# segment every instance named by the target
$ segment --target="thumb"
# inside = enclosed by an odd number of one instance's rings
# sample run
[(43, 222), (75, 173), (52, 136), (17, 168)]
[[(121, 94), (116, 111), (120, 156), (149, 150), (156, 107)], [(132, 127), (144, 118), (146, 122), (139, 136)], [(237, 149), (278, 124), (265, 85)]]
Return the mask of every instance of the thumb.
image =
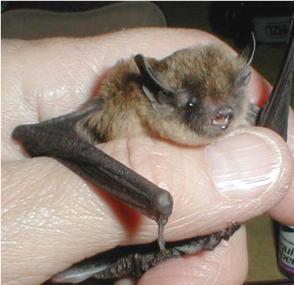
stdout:
[[(254, 128), (249, 130), (240, 130), (206, 147), (187, 153), (182, 155), (181, 159), (175, 157), (179, 167), (183, 170), (181, 183), (183, 187), (179, 188), (170, 187), (175, 198), (175, 208), (173, 217), (168, 226), (168, 235), (174, 239), (181, 238), (195, 234), (210, 232), (224, 226), (223, 222), (234, 221), (242, 222), (264, 212), (280, 200), (286, 194), (293, 172), (292, 161), (287, 147), (280, 137), (268, 130), (260, 128)], [(168, 261), (147, 272), (138, 284), (149, 284), (156, 280), (163, 284), (227, 284), (242, 284), (246, 277), (246, 236), (243, 229), (227, 242), (224, 242), (212, 252), (207, 252), (187, 258), (176, 259)], [(171, 185), (176, 174), (171, 167), (172, 172), (169, 176)], [(196, 165), (192, 161), (197, 161), (199, 170)]]
[[(174, 209), (165, 231), (166, 240), (174, 240), (192, 237), (196, 235), (205, 234), (227, 227), (230, 222), (243, 222), (267, 211), (282, 199), (287, 192), (293, 171), (292, 160), (287, 146), (280, 137), (271, 131), (261, 128), (240, 129), (208, 146), (197, 148), (184, 148), (148, 139), (129, 139), (127, 145), (127, 151), (121, 152), (117, 142), (109, 143), (103, 147), (104, 150), (159, 186), (169, 191), (174, 199)], [(137, 242), (143, 242), (150, 239), (150, 223), (143, 224), (140, 229)], [(151, 231), (156, 233), (155, 229)]]

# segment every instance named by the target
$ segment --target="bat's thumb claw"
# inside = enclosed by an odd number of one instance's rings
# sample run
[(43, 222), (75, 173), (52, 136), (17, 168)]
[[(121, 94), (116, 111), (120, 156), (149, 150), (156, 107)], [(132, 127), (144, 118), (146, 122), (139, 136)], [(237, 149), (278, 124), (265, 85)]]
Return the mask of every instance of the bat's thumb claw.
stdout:
[(169, 192), (163, 190), (159, 192), (158, 192), (153, 199), (153, 205), (158, 215), (158, 218), (162, 220), (160, 221), (164, 224), (167, 222), (168, 218), (171, 214), (173, 206), (173, 199)]
[(164, 227), (165, 224), (167, 223), (168, 219), (172, 212), (173, 204), (173, 199), (169, 192), (163, 190), (159, 192), (158, 192), (153, 199), (153, 204), (154, 208), (157, 213), (156, 222), (157, 220), (158, 226), (158, 241), (159, 247), (161, 251), (165, 250), (165, 243), (163, 235)]

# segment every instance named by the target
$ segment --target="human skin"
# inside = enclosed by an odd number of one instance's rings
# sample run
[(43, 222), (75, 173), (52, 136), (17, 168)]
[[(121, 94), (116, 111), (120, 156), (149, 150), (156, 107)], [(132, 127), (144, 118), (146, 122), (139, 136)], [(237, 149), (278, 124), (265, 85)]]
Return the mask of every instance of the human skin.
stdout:
[[(34, 41), (8, 40), (2, 42), (2, 212), (2, 280), (4, 284), (29, 285), (39, 284), (78, 261), (118, 245), (150, 242), (156, 238), (157, 228), (154, 222), (123, 205), (89, 183), (52, 158), (29, 158), (17, 143), (11, 139), (11, 131), (19, 124), (38, 122), (73, 111), (94, 94), (105, 71), (118, 60), (138, 53), (161, 58), (178, 49), (202, 43), (219, 42), (215, 37), (196, 30), (170, 29), (136, 29), (96, 37), (79, 39), (50, 39)], [(269, 211), (275, 219), (287, 224), (294, 224), (294, 208), (289, 206), (294, 203), (293, 168), (294, 138), (294, 115), (290, 113), (288, 144), (272, 131), (255, 127), (239, 130), (208, 146), (193, 148), (186, 148), (149, 138), (130, 138), (112, 141), (98, 146), (112, 156), (161, 187), (168, 190), (174, 198), (174, 210), (165, 230), (166, 241), (176, 240), (209, 233), (223, 228), (233, 221), (244, 222), (256, 216)], [(139, 285), (156, 283), (173, 285), (204, 284), (242, 284), (246, 277), (247, 268), (246, 232), (244, 226), (227, 242), (223, 242), (213, 251), (186, 258), (170, 260), (149, 271), (138, 281)], [(257, 102), (269, 94), (272, 87), (254, 71), (247, 91), (252, 101)]]

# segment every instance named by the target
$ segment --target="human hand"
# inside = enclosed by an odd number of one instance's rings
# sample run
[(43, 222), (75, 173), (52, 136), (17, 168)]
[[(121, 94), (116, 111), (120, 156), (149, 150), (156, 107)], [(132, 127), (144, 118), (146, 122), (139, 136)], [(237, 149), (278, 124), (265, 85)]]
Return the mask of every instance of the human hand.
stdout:
[[(26, 157), (17, 144), (10, 138), (13, 128), (20, 124), (37, 122), (73, 111), (90, 97), (97, 86), (97, 79), (119, 59), (139, 53), (149, 56), (163, 57), (175, 50), (185, 47), (217, 40), (211, 36), (199, 31), (163, 29), (136, 29), (93, 38), (77, 39), (50, 39), (39, 41), (3, 41), (2, 90), (2, 145), (3, 189), (2, 193), (3, 277), (5, 284), (40, 284), (58, 272), (87, 257), (120, 245), (149, 242), (156, 238), (157, 230), (154, 222), (117, 202), (79, 177), (54, 159), (45, 157), (31, 159)], [(161, 187), (170, 191), (174, 199), (174, 211), (166, 227), (165, 236), (167, 241), (176, 240), (209, 233), (224, 228), (232, 221), (243, 222), (270, 209), (273, 216), (287, 224), (293, 223), (294, 186), (290, 186), (293, 175), (293, 164), (291, 156), (294, 152), (294, 116), (290, 113), (288, 146), (273, 132), (260, 128), (239, 130), (211, 145), (197, 148), (184, 148), (148, 138), (138, 138), (112, 141), (100, 147), (108, 153)], [(247, 269), (247, 258), (245, 228), (241, 228), (228, 242), (224, 242), (213, 251), (186, 258), (170, 260), (147, 272), (137, 284), (149, 284), (157, 280), (162, 284), (242, 284), (246, 277)], [(248, 90), (253, 102), (270, 93), (270, 86), (254, 72)]]

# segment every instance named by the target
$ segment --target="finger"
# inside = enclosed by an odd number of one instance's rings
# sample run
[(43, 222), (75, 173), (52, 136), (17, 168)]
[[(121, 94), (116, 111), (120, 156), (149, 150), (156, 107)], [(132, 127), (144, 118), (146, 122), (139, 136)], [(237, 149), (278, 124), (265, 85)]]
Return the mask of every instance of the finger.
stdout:
[[(287, 146), (279, 136), (268, 130), (260, 128), (255, 128), (251, 130), (240, 130), (206, 147), (195, 149), (187, 149), (148, 140), (132, 139), (128, 141), (128, 161), (123, 160), (121, 151), (111, 150), (112, 143), (105, 145), (105, 150), (126, 163), (138, 172), (161, 187), (169, 190), (174, 198), (174, 211), (166, 229), (166, 239), (177, 239), (193, 236), (196, 226), (198, 235), (226, 227), (230, 221), (237, 221), (242, 222), (262, 213), (270, 208), (286, 194), (292, 177), (293, 165)], [(140, 237), (144, 238), (144, 230)]]
[[(5, 281), (14, 280), (15, 276), (22, 276), (21, 284), (38, 284), (58, 272), (87, 257), (121, 244), (150, 242), (156, 238), (157, 232), (156, 223), (137, 214), (102, 192), (93, 188), (82, 179), (54, 160), (47, 158), (39, 158), (3, 164), (4, 175), (2, 201), (3, 214), (2, 218), (3, 238), (5, 245), (3, 250)], [(278, 136), (267, 130), (259, 128), (252, 130), (240, 130), (207, 147), (197, 148), (183, 148), (150, 139), (137, 139), (113, 141), (101, 146), (105, 151), (158, 185), (170, 191), (174, 198), (174, 210), (166, 229), (165, 236), (167, 240), (176, 240), (210, 233), (223, 228), (233, 221), (242, 222), (266, 211), (281, 199), (287, 190), (292, 172), (292, 164), (287, 146)]]
[(215, 250), (204, 252), (196, 256), (187, 257), (183, 258), (170, 260), (156, 267), (149, 271), (139, 280), (138, 285), (157, 284), (159, 283), (163, 285), (186, 285), (201, 284), (212, 285), (216, 284), (221, 285), (230, 285), (243, 284), (246, 278), (247, 272), (247, 256), (246, 233), (244, 226), (227, 242), (222, 242)]
[[(270, 213), (275, 220), (279, 221), (284, 224), (289, 225), (294, 225), (294, 206), (293, 208), (294, 202), (294, 175), (292, 175), (292, 182), (290, 185), (288, 193), (286, 195), (274, 208), (270, 209)], [(287, 142), (290, 149), (291, 155), (294, 160), (294, 115), (292, 110), (291, 110), (289, 115), (288, 130), (288, 140)]]

